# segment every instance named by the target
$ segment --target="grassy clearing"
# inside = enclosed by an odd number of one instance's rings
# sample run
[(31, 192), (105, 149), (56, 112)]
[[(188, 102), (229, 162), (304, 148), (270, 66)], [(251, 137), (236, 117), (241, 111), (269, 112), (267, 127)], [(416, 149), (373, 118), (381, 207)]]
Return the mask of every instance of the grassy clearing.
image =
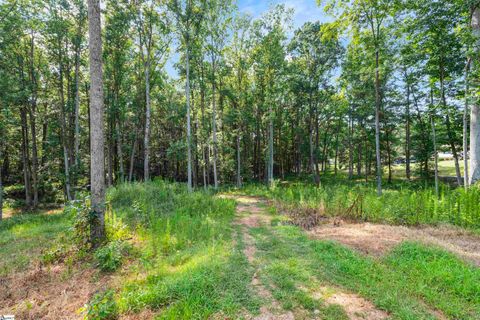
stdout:
[(252, 235), (256, 238), (260, 260), (258, 264), (265, 265), (261, 276), (268, 285), (277, 288), (274, 295), (288, 310), (300, 307), (310, 310), (317, 308), (321, 311), (324, 319), (341, 319), (339, 313), (312, 298), (320, 287), (327, 285), (333, 288), (344, 288), (369, 299), (379, 308), (388, 311), (393, 319), (436, 319), (435, 314), (442, 313), (452, 319), (477, 319), (480, 312), (480, 270), (464, 263), (454, 256), (436, 248), (428, 247), (415, 243), (405, 243), (398, 247), (389, 255), (381, 260), (377, 260), (363, 256), (333, 242), (310, 240), (299, 228), (292, 226), (277, 226), (272, 228), (264, 227), (252, 230)]
[[(456, 175), (455, 163), (454, 160), (439, 160), (438, 166), (439, 176), (444, 177), (455, 177)], [(405, 178), (406, 176), (405, 169), (406, 171), (406, 167), (405, 163), (400, 165), (392, 165), (392, 171), (394, 178)], [(411, 165), (412, 174), (420, 170), (420, 163), (415, 163)], [(459, 160), (460, 171), (463, 176), (464, 164), (463, 160)], [(385, 173), (388, 169), (384, 169)]]
[[(111, 289), (92, 296), (84, 312), (87, 319), (108, 319), (124, 314), (141, 314), (147, 312), (157, 319), (190, 319), (227, 318), (240, 319), (259, 312), (261, 305), (267, 303), (252, 289), (251, 282), (257, 267), (262, 282), (284, 309), (295, 311), (301, 310), (308, 318), (333, 319), (347, 319), (347, 314), (341, 306), (329, 303), (322, 296), (324, 288), (352, 292), (371, 301), (377, 308), (387, 311), (393, 319), (433, 319), (440, 313), (451, 319), (480, 319), (480, 269), (470, 266), (446, 251), (412, 242), (405, 242), (382, 258), (367, 257), (334, 242), (311, 240), (299, 227), (283, 225), (284, 216), (277, 216), (273, 208), (258, 206), (267, 214), (273, 215), (272, 225), (250, 228), (256, 250), (255, 263), (251, 266), (243, 253), (245, 246), (239, 226), (234, 226), (235, 210), (234, 200), (217, 197), (210, 193), (201, 191), (189, 194), (183, 185), (154, 181), (150, 183), (121, 185), (108, 191), (107, 231), (112, 242), (83, 262), (103, 269), (114, 277)], [(0, 276), (26, 269), (35, 261), (44, 259), (45, 253), (55, 248), (64, 234), (71, 233), (72, 214), (44, 215), (21, 215), (6, 219), (0, 223)], [(338, 185), (340, 191), (334, 191), (334, 186), (316, 189), (304, 184), (292, 184), (267, 190), (258, 186), (247, 186), (246, 191), (271, 197), (292, 206), (315, 206), (331, 192), (338, 198), (324, 207), (327, 212), (336, 213), (334, 203), (340, 203), (340, 192), (346, 192), (348, 200), (355, 197), (354, 190), (347, 191), (347, 185)], [(125, 251), (124, 241), (134, 247)], [(403, 192), (401, 188), (388, 191)]]
[(137, 261), (131, 266), (128, 278), (116, 297), (120, 313), (135, 313), (147, 309), (154, 310), (158, 315), (157, 319), (204, 319), (217, 314), (234, 317), (246, 312), (255, 312), (260, 304), (248, 287), (253, 272), (242, 252), (243, 243), (240, 238), (233, 236), (232, 222), (235, 212), (235, 205), (232, 200), (216, 198), (209, 194), (202, 192), (188, 194), (184, 186), (156, 181), (150, 183), (142, 184), (124, 185), (112, 190), (109, 196), (112, 209), (117, 218), (121, 219), (138, 232), (142, 248)]
[(23, 271), (40, 259), (44, 252), (53, 246), (59, 234), (68, 230), (70, 222), (66, 215), (62, 214), (46, 214), (38, 213), (36, 214), (28, 214), (16, 215), (0, 222), (0, 276), (6, 276), (12, 273)]
[(269, 189), (263, 185), (255, 184), (248, 185), (241, 191), (253, 195), (257, 195), (275, 200), (286, 210), (295, 210), (315, 212), (331, 216), (342, 216), (361, 221), (365, 221), (404, 225), (434, 224), (445, 223), (473, 229), (480, 229), (480, 188), (473, 187), (468, 192), (461, 188), (453, 189), (443, 185), (438, 199), (430, 186), (419, 183), (399, 182), (394, 185), (386, 185), (383, 196), (378, 197), (373, 183), (350, 181), (330, 176), (324, 176), (321, 187), (317, 188), (310, 183), (302, 182), (291, 182), (279, 184)]

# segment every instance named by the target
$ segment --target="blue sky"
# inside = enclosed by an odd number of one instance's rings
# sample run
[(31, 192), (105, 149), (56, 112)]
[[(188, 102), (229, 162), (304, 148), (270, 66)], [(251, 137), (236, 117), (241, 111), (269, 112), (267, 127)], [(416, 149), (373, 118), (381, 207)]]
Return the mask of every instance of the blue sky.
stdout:
[[(237, 5), (240, 12), (244, 12), (249, 14), (254, 18), (260, 17), (264, 12), (268, 11), (269, 7), (273, 5), (282, 3), (286, 5), (286, 7), (294, 9), (293, 24), (294, 29), (298, 28), (308, 21), (317, 21), (325, 22), (332, 19), (326, 15), (322, 8), (317, 5), (315, 0), (237, 0)], [(178, 77), (177, 72), (173, 66), (178, 59), (178, 54), (173, 54), (173, 55), (166, 64), (166, 68), (169, 75), (173, 77)]]
[(255, 17), (259, 17), (273, 4), (283, 3), (289, 8), (293, 8), (295, 12), (293, 19), (295, 29), (299, 27), (308, 21), (327, 21), (328, 19), (322, 8), (317, 5), (315, 0), (238, 0), (237, 4), (240, 11), (248, 13)]

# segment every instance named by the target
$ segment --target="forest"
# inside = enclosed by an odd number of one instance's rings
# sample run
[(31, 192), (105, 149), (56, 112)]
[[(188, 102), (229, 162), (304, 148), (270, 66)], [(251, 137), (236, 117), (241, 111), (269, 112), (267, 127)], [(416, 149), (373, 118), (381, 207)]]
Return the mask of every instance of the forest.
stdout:
[(480, 319), (480, 0), (0, 0), (0, 315), (11, 315), (18, 319), (352, 319)]

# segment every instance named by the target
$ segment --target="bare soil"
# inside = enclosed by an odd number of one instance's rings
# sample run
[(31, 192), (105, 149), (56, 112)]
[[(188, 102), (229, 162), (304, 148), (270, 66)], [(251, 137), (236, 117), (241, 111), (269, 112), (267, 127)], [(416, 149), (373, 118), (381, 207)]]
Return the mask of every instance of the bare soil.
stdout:
[(49, 267), (37, 267), (30, 271), (0, 278), (0, 314), (14, 314), (17, 318), (23, 320), (32, 319), (82, 319), (79, 309), (83, 307), (95, 293), (106, 288), (109, 281), (109, 276), (100, 275), (97, 271), (90, 268), (69, 271), (65, 265), (56, 265)]
[(343, 292), (335, 288), (329, 287), (323, 287), (313, 294), (314, 299), (320, 299), (326, 303), (339, 305), (343, 308), (350, 320), (360, 320), (364, 319), (375, 320), (382, 320), (388, 318), (388, 314), (385, 312), (376, 308), (371, 302), (355, 294)]
[[(264, 214), (264, 210), (262, 207), (266, 204), (262, 199), (251, 197), (238, 196), (240, 197), (230, 197), (236, 200), (237, 204), (237, 219), (235, 223), (241, 226), (241, 230), (244, 243), (244, 254), (247, 258), (250, 264), (255, 265), (255, 256), (256, 250), (253, 237), (248, 232), (250, 228), (260, 227), (261, 225), (268, 224), (270, 219)], [(278, 302), (274, 298), (271, 293), (261, 282), (258, 276), (259, 268), (257, 265), (257, 267), (251, 281), (251, 285), (259, 296), (270, 304), (260, 307), (260, 315), (250, 318), (254, 320), (294, 320), (295, 318), (293, 312), (289, 311), (285, 313)]]
[(406, 240), (417, 241), (428, 244), (437, 246), (449, 251), (474, 264), (480, 267), (480, 236), (472, 234), (471, 232), (458, 228), (450, 226), (446, 226), (415, 228), (367, 223), (342, 223), (340, 224), (332, 222), (317, 227), (308, 232), (311, 237), (318, 239), (327, 239), (334, 240), (367, 254), (375, 256), (380, 256), (385, 254), (395, 246)]

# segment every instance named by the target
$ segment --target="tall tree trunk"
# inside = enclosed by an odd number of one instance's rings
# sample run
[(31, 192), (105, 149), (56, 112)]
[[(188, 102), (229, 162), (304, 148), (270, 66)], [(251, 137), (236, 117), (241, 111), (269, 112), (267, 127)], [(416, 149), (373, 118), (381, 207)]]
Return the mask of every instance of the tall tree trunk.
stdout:
[(149, 163), (150, 149), (149, 145), (150, 131), (151, 104), (150, 101), (150, 54), (147, 50), (147, 54), (145, 66), (145, 84), (146, 106), (145, 124), (144, 147), (144, 180), (147, 181), (150, 179), (149, 172)]
[(212, 115), (212, 120), (213, 142), (213, 162), (214, 184), (214, 188), (216, 189), (218, 188), (217, 165), (217, 138), (216, 115), (216, 93), (215, 70), (215, 60), (212, 56), (212, 108), (213, 106)]
[(29, 145), (28, 140), (28, 134), (27, 119), (25, 107), (21, 108), (22, 132), (22, 155), (23, 171), (25, 191), (25, 201), (27, 207), (31, 207), (32, 204), (30, 175), (28, 149)]
[(375, 55), (375, 61), (376, 65), (375, 74), (375, 100), (376, 104), (375, 117), (375, 138), (376, 152), (377, 174), (377, 193), (379, 196), (382, 195), (382, 165), (381, 161), (380, 138), (380, 86), (379, 63), (379, 50), (380, 49), (376, 48)]
[(134, 136), (133, 143), (130, 156), (130, 163), (128, 181), (131, 183), (133, 179), (133, 174), (135, 159), (135, 154), (137, 147), (138, 139), (138, 135), (137, 130), (135, 130), (135, 134)]
[(32, 143), (32, 175), (33, 197), (33, 207), (35, 208), (39, 205), (38, 190), (38, 151), (37, 147), (36, 126), (36, 120), (37, 98), (37, 82), (35, 74), (34, 65), (34, 36), (32, 31), (31, 39), (30, 54), (30, 75), (33, 91), (32, 89), (31, 105), (29, 111), (30, 123), (30, 127)]
[(237, 186), (239, 189), (242, 185), (241, 172), (241, 160), (240, 141), (240, 131), (238, 131), (237, 134), (236, 140), (237, 158)]
[[(480, 106), (477, 98), (474, 103), (473, 102), (471, 106), (470, 125), (470, 165), (471, 169), (470, 184), (472, 185), (480, 180)], [(472, 28), (477, 40), (477, 51), (480, 40), (480, 9), (477, 5), (473, 12), (472, 19)], [(474, 66), (474, 70), (479, 67), (479, 61), (476, 61), (471, 64)]]
[(273, 139), (274, 135), (273, 130), (273, 115), (272, 102), (269, 102), (269, 133), (268, 152), (269, 150), (268, 159), (268, 179), (267, 181), (269, 186), (271, 186), (273, 182), (274, 174), (273, 176), (274, 158), (274, 150)]
[[(47, 117), (44, 117), (42, 125), (42, 139), (41, 143), (42, 149), (41, 166), (42, 168), (45, 164), (47, 160), (47, 151), (46, 153), (47, 146), (48, 140), (47, 142), (48, 134), (48, 122)], [(44, 111), (43, 109), (44, 114), (47, 114), (48, 110), (48, 104), (44, 102)]]
[(113, 117), (114, 117), (111, 113), (107, 118), (107, 124), (108, 122), (106, 138), (107, 150), (107, 187), (111, 187), (113, 184), (113, 170), (114, 172), (113, 163), (114, 148), (113, 143), (113, 124), (114, 120)]
[(444, 69), (442, 61), (440, 67), (440, 84), (442, 104), (444, 109), (446, 113), (446, 121), (447, 135), (454, 159), (455, 164), (456, 176), (458, 186), (462, 185), (460, 168), (457, 150), (456, 148), (455, 141), (454, 132), (452, 131), (450, 117), (450, 112), (448, 108), (446, 100), (445, 88), (445, 84)]
[(411, 178), (411, 165), (410, 161), (411, 155), (411, 151), (410, 147), (411, 141), (411, 135), (410, 102), (410, 86), (408, 83), (408, 79), (406, 79), (407, 83), (407, 91), (406, 112), (406, 127), (405, 146), (406, 168), (406, 177), (409, 181)]
[(119, 178), (121, 183), (123, 183), (125, 179), (124, 163), (123, 154), (122, 132), (122, 127), (120, 121), (122, 120), (118, 119), (117, 118), (116, 129), (117, 153), (119, 164)]
[(341, 120), (339, 119), (336, 133), (335, 142), (335, 150), (334, 169), (334, 173), (336, 177), (338, 173), (338, 162), (339, 144), (339, 136), (341, 128)]
[(190, 61), (189, 41), (187, 41), (186, 46), (186, 90), (187, 124), (187, 169), (188, 189), (189, 193), (193, 191), (192, 182), (192, 161), (191, 138), (191, 127), (190, 104)]
[(350, 180), (353, 179), (353, 144), (352, 142), (354, 129), (353, 128), (353, 114), (352, 106), (350, 106), (349, 115), (349, 133), (348, 137), (349, 153), (349, 167), (348, 176)]
[(471, 62), (470, 57), (467, 61), (467, 64), (465, 68), (465, 104), (463, 116), (463, 149), (464, 171), (464, 186), (467, 191), (469, 184), (468, 149), (468, 124), (469, 102), (469, 96), (470, 92), (469, 81), (469, 74)]
[(91, 166), (91, 202), (92, 210), (95, 214), (95, 218), (91, 227), (91, 240), (94, 248), (99, 247), (105, 238), (105, 224), (104, 220), (105, 204), (105, 170), (103, 121), (104, 115), (103, 81), (102, 58), (102, 49), (100, 0), (88, 0), (89, 43), (90, 59), (90, 76), (91, 80), (90, 97), (90, 108), (91, 134), (90, 138)]
[(80, 85), (79, 81), (80, 71), (80, 62), (81, 46), (80, 42), (82, 32), (81, 27), (81, 23), (79, 20), (79, 28), (77, 36), (77, 41), (75, 53), (75, 91), (74, 114), (74, 121), (75, 131), (74, 138), (75, 166), (77, 171), (80, 165), (80, 156), (79, 152), (80, 140), (80, 125), (79, 121), (80, 109)]
[(67, 201), (71, 201), (72, 199), (71, 195), (70, 174), (69, 158), (68, 145), (68, 141), (66, 125), (65, 101), (63, 83), (64, 85), (63, 59), (63, 55), (60, 48), (60, 52), (59, 59), (60, 60), (59, 67), (59, 83), (60, 103), (61, 101), (60, 110), (60, 115), (61, 137), (63, 153), (64, 170), (65, 178), (65, 193)]
[(434, 154), (435, 164), (435, 190), (437, 198), (439, 197), (439, 183), (438, 164), (438, 155), (436, 137), (436, 131), (434, 117), (435, 116), (431, 115), (432, 139), (433, 141)]

